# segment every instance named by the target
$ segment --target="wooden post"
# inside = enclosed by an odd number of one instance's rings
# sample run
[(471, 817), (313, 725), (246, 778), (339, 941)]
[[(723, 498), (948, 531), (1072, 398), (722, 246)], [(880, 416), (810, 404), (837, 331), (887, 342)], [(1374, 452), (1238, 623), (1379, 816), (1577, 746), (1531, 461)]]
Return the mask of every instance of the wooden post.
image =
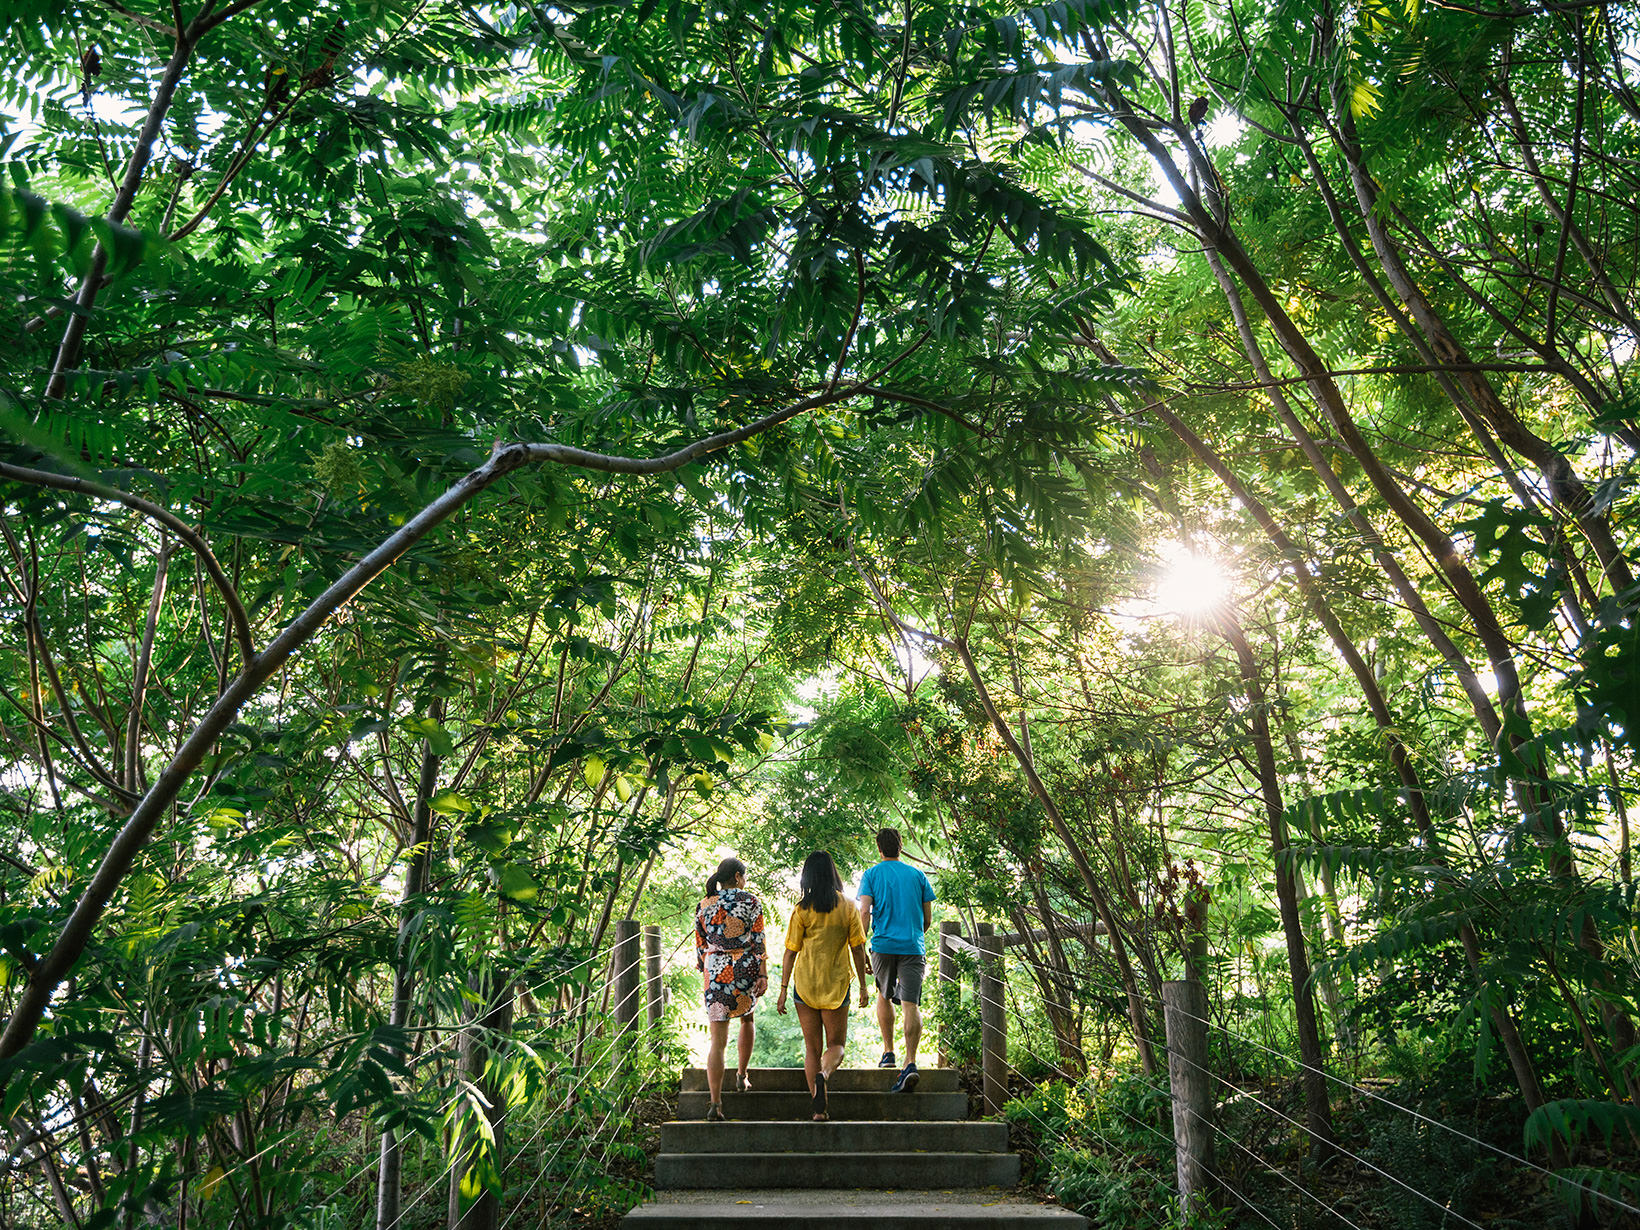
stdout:
[(636, 920), (623, 919), (616, 922), (616, 938), (613, 953), (613, 992), (615, 1021), (618, 1032), (624, 1036), (636, 1032), (639, 1002), (640, 948), (639, 942), (640, 926)]
[[(960, 998), (960, 985), (957, 978), (957, 964), (954, 950), (948, 940), (960, 933), (960, 923), (952, 920), (940, 921), (938, 936), (938, 985), (936, 989), (937, 1000), (943, 997), (945, 984), (957, 984), (956, 989)], [(947, 1067), (948, 1059), (942, 1034), (937, 1059), (938, 1066)]]
[(938, 974), (940, 983), (957, 982), (957, 963), (954, 949), (948, 942), (948, 937), (958, 935), (960, 931), (960, 923), (952, 920), (946, 920), (939, 923), (938, 959)]
[(983, 1089), (983, 1100), (987, 1114), (999, 1114), (1008, 1096), (1006, 1026), (1003, 1001), (1002, 948), (999, 937), (985, 932), (990, 928), (982, 926), (977, 946), (981, 949), (979, 979)]
[(1188, 1212), (1211, 1202), (1215, 1184), (1215, 1162), (1212, 1077), (1208, 1069), (1207, 1000), (1202, 982), (1188, 979), (1162, 982), (1162, 994), (1176, 1149), (1176, 1175), (1181, 1210)]
[(662, 974), (661, 932), (659, 926), (647, 925), (643, 928), (646, 972), (645, 1001), (647, 1012), (647, 1023), (652, 1036), (651, 1045), (658, 1055), (661, 1045), (660, 1030), (664, 1009)]

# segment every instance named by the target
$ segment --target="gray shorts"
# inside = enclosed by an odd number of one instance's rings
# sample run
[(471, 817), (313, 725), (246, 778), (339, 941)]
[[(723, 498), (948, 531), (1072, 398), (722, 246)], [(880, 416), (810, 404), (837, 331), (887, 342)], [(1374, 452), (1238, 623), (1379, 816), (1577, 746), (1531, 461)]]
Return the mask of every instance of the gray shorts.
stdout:
[(879, 993), (887, 997), (894, 1003), (919, 1004), (926, 966), (925, 956), (916, 954), (889, 954), (872, 952), (871, 957), (875, 983)]

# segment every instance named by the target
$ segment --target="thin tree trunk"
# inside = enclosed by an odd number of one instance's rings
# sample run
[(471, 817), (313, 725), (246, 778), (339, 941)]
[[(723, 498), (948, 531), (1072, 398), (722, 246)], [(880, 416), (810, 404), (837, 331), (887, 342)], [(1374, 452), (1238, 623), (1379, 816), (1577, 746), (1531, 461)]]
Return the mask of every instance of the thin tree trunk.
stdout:
[[(412, 956), (411, 933), (416, 900), (426, 891), (432, 839), (430, 802), (436, 787), (441, 758), (435, 751), (430, 739), (422, 742), (416, 797), (413, 802), (410, 854), (400, 899), (396, 965), (389, 1022), (395, 1029), (406, 1029), (410, 1019), (416, 972)], [(390, 1126), (381, 1133), (377, 1188), (377, 1230), (392, 1230), (399, 1223), (402, 1192), (402, 1142)], [(435, 722), (443, 722), (444, 698), (434, 697), (427, 715)]]
[(1278, 903), (1287, 952), (1302, 1070), (1301, 1081), (1306, 1103), (1306, 1128), (1317, 1144), (1317, 1157), (1326, 1158), (1338, 1144), (1332, 1123), (1323, 1052), (1311, 982), (1311, 974), (1288, 849), (1284, 812), (1268, 719), (1268, 700), (1261, 683), (1256, 658), (1238, 621), (1226, 611), (1217, 617), (1218, 628), (1235, 650), (1249, 708), (1257, 771), (1271, 845)]
[(1147, 1015), (1126, 945), (1109, 901), (1080, 843), (1066, 822), (1055, 800), (1036, 771), (1033, 759), (1025, 752), (1009, 724), (999, 711), (977, 667), (967, 642), (960, 638), (951, 638), (945, 642), (956, 652), (992, 726), (1020, 767), (1029, 788), (1043, 808), (1054, 830), (1067, 849), (1100, 918), (1105, 925), (1127, 998), (1130, 1024), (1143, 1071), (1149, 1076), (1156, 1072), (1156, 1060), (1148, 1029)]
[(1503, 443), (1536, 466), (1544, 478), (1554, 502), (1574, 520), (1595, 551), (1613, 593), (1632, 586), (1635, 577), (1612, 534), (1608, 519), (1595, 511), (1594, 500), (1564, 454), (1534, 433), (1504, 404), (1484, 373), (1475, 369), (1474, 361), (1413, 277), (1385, 225), (1379, 205), (1379, 191), (1367, 168), (1348, 105), (1336, 96), (1342, 85), (1335, 82), (1333, 101), (1338, 124), (1337, 142), (1345, 160), (1361, 217), (1385, 275), (1426, 340), (1435, 358), (1452, 368), (1452, 378)]
[(1635, 339), (1640, 340), (1640, 321), (1631, 305), (1612, 283), (1587, 236), (1551, 190), (1536, 153), (1528, 124), (1508, 83), (1508, 66), (1506, 62), (1500, 75), (1493, 80), (1493, 88), (1508, 117), (1523, 164), (1545, 208), (1563, 230), (1583, 261), (1600, 296), (1611, 310), (1613, 316)]
[[(1344, 447), (1353, 455), (1370, 483), (1406, 528), (1426, 547), (1451, 591), (1466, 612), (1489, 657), (1503, 707), (1515, 716), (1511, 737), (1517, 746), (1530, 737), (1530, 727), (1513, 646), (1487, 596), (1449, 537), (1400, 486), (1362, 434), (1330, 369), (1265, 279), (1236, 234), (1211, 211), (1145, 119), (1137, 114), (1117, 87), (1106, 89), (1113, 115), (1151, 157), (1182, 203), (1183, 210), (1205, 246), (1215, 251), (1248, 290)], [(1216, 169), (1204, 161), (1204, 178), (1218, 182)], [(1102, 40), (1095, 39), (1089, 49), (1107, 52)], [(1202, 158), (1193, 145), (1192, 157)]]
[[(1331, 610), (1324, 593), (1295, 544), (1261, 502), (1234, 474), (1216, 453), (1163, 403), (1150, 407), (1248, 510), (1273, 544), (1294, 564), (1292, 576), (1356, 681), (1376, 723), (1384, 734), (1390, 764), (1407, 790), (1409, 810), (1433, 860), (1444, 864), (1445, 856), (1412, 760), (1397, 732), (1398, 727), (1375, 674)], [(1529, 1112), (1544, 1104), (1544, 1095), (1535, 1067), (1509, 1009), (1491, 1000), (1490, 1014)], [(1483, 995), (1486, 990), (1483, 956), (1474, 927), (1466, 921), (1460, 929), (1460, 939), (1469, 965)], [(1489, 703), (1476, 714), (1492, 712)]]
[(1375, 560), (1434, 649), (1448, 663), (1488, 740), (1494, 742), (1502, 727), (1501, 719), (1468, 657), (1426, 605), (1418, 589), (1333, 468), (1317, 440), (1300, 419), (1278, 385), (1254, 333), (1240, 293), (1216, 252), (1209, 250), (1204, 255), (1225, 296), (1246, 353), (1258, 379), (1269, 387), (1267, 391), (1279, 418), (1341, 510), (1372, 551)]
[[(485, 1103), (483, 1109), (493, 1140), (492, 1156), (499, 1171), (505, 1155), (506, 1092), (501, 1083), (488, 1071), (490, 1057), (499, 1048), (498, 1041), (511, 1032), (513, 1012), (513, 985), (492, 968), (474, 974), (470, 984), (477, 997), (474, 1016), (459, 1045), (459, 1065), (464, 1078), (479, 1089)], [(466, 1153), (483, 1147), (474, 1134), (464, 1133), (452, 1142), (452, 1157), (457, 1160), (450, 1173), (448, 1196), (448, 1230), (499, 1230), (502, 1207), (499, 1196), (485, 1187), (463, 1210), (461, 1186), (471, 1168), (463, 1162)]]
[(1061, 969), (1050, 961), (1032, 934), (1029, 917), (1022, 908), (1016, 907), (1010, 911), (1010, 917), (1021, 936), (1021, 942), (1026, 950), (1028, 963), (1055, 1039), (1056, 1047), (1067, 1075), (1079, 1078), (1086, 1060), (1082, 1057), (1073, 1014)]
[[(1055, 984), (1062, 1001), (1067, 1000), (1072, 978), (1069, 960), (1059, 933), (1059, 924), (1046, 893), (1046, 882), (1042, 860), (1039, 855), (1026, 862), (1030, 872), (1030, 886), (1045, 932), (1046, 949), (1050, 965), (1057, 975)], [(1062, 1058), (1074, 1064), (1074, 1070), (1079, 1074), (1085, 1071), (1086, 1057), (1082, 1045), (1080, 1017), (1072, 1014), (1068, 1002), (1065, 1007), (1064, 1030), (1059, 1029), (1060, 1022), (1055, 1020), (1056, 1036)]]
[[(199, 39), (206, 30), (198, 19), (185, 28), (178, 28), (172, 54), (162, 74), (142, 128), (133, 147), (105, 220), (110, 227), (122, 225), (131, 211), (162, 126)], [(88, 269), (82, 277), (75, 298), (75, 306), (60, 341), (45, 394), (48, 399), (61, 399), (66, 392), (68, 371), (77, 364), (94, 305), (103, 285), (110, 254), (99, 238), (94, 247)]]

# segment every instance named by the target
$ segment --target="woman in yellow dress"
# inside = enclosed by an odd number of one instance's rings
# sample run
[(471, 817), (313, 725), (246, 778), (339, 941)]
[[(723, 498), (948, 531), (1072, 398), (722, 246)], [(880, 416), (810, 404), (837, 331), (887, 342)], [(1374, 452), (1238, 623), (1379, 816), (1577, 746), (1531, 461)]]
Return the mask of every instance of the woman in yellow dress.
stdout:
[(849, 1007), (849, 965), (851, 957), (860, 987), (859, 1007), (870, 1006), (863, 930), (856, 906), (843, 895), (843, 884), (830, 854), (816, 851), (805, 860), (800, 877), (801, 898), (788, 924), (777, 1012), (785, 1015), (787, 989), (795, 983), (796, 1006), (805, 1046), (805, 1074), (811, 1094), (812, 1117), (816, 1122), (828, 1119), (826, 1083), (841, 1062), (846, 1042)]

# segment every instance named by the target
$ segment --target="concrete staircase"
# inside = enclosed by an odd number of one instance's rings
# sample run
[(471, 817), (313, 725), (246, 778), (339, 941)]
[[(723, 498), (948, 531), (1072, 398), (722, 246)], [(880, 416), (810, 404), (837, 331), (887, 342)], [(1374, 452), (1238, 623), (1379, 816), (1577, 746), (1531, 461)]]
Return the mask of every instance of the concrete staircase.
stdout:
[(704, 1118), (708, 1104), (704, 1070), (685, 1069), (677, 1121), (663, 1125), (655, 1173), (656, 1199), (628, 1213), (622, 1224), (632, 1230), (694, 1230), (725, 1224), (735, 1227), (914, 1227), (957, 1226), (996, 1230), (1052, 1225), (1057, 1230), (1084, 1230), (1082, 1216), (1000, 1194), (1019, 1181), (1020, 1159), (1009, 1151), (1006, 1123), (966, 1121), (967, 1099), (952, 1070), (925, 1069), (914, 1095), (888, 1093), (897, 1073), (886, 1069), (840, 1069), (829, 1083), (830, 1121), (813, 1123), (802, 1069), (752, 1069), (752, 1093), (724, 1092), (725, 1123), (707, 1123)]

